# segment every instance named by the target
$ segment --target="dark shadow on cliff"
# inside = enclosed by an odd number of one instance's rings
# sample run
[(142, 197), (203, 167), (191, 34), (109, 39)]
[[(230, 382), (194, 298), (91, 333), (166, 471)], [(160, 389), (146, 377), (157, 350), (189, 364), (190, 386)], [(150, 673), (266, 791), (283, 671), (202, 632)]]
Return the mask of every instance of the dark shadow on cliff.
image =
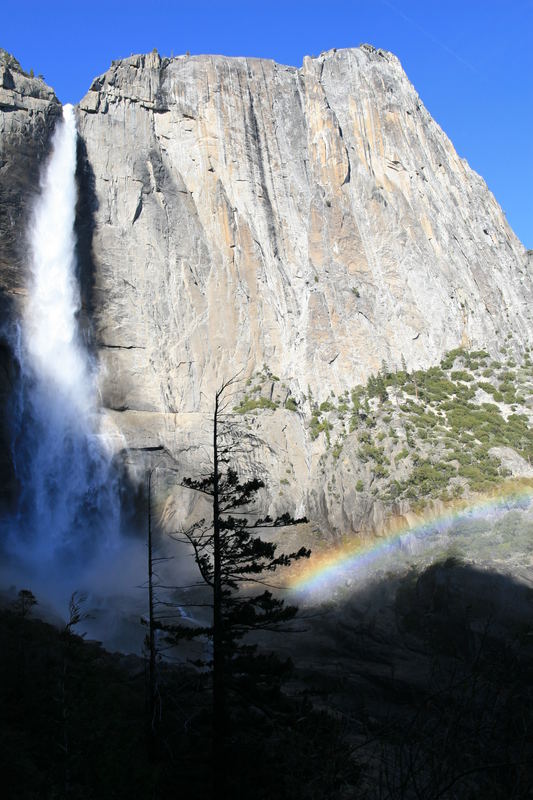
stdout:
[(93, 237), (96, 224), (95, 220), (98, 207), (98, 200), (95, 189), (95, 178), (93, 170), (87, 155), (87, 150), (84, 140), (78, 135), (77, 142), (77, 163), (76, 178), (78, 186), (78, 200), (76, 208), (75, 228), (76, 238), (76, 255), (82, 304), (81, 319), (81, 326), (84, 333), (87, 346), (94, 351), (95, 345), (92, 327), (97, 307), (95, 296), (95, 288), (96, 268), (93, 257)]
[[(96, 295), (96, 277), (97, 269), (93, 254), (93, 240), (99, 203), (95, 187), (95, 175), (87, 153), (87, 147), (82, 137), (78, 134), (77, 143), (77, 162), (76, 177), (78, 188), (78, 197), (75, 222), (77, 268), (82, 304), (80, 323), (86, 345), (92, 357), (96, 359), (98, 344), (95, 333), (99, 301)], [(144, 495), (144, 489), (126, 468), (127, 451), (117, 453), (114, 459), (114, 468), (118, 477), (121, 512), (121, 533), (127, 538), (141, 539), (147, 534), (144, 528), (146, 499)]]
[(18, 404), (20, 369), (18, 361), (14, 352), (14, 342), (16, 338), (16, 325), (13, 319), (13, 306), (12, 299), (5, 292), (0, 289), (0, 319), (9, 321), (8, 326), (0, 330), (0, 517), (14, 512), (19, 491), (19, 486), (14, 465), (12, 449), (13, 429)]

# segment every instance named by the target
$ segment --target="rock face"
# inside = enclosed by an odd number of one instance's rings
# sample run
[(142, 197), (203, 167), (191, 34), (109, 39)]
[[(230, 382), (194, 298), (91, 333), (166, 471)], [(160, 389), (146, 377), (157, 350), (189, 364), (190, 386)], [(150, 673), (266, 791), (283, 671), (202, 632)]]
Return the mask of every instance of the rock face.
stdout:
[(269, 502), (280, 507), (279, 480), (290, 475), (292, 509), (331, 524), (330, 511), (321, 500), (322, 475), (318, 465), (325, 437), (312, 443), (306, 420), (310, 392), (318, 402), (360, 383), (386, 363), (390, 367), (428, 367), (454, 346), (481, 347), (494, 351), (504, 335), (519, 347), (530, 341), (533, 292), (526, 254), (482, 179), (470, 169), (432, 119), (393, 54), (365, 46), (305, 59), (301, 70), (258, 59), (214, 57), (161, 58), (155, 53), (114, 62), (109, 71), (95, 80), (79, 107), (79, 130), (85, 150), (85, 185), (90, 194), (92, 249), (91, 301), (102, 370), (102, 394), (110, 419), (133, 449), (160, 446), (187, 465), (206, 420), (197, 413), (206, 410), (221, 379), (242, 370), (245, 378), (265, 364), (297, 402), (299, 411), (267, 411), (250, 423), (273, 447), (276, 455), (264, 459), (276, 485)]
[(96, 330), (109, 378), (104, 384), (104, 398), (109, 406), (160, 412), (196, 411), (203, 391), (209, 396), (221, 376), (266, 365), (304, 393), (309, 385), (319, 400), (364, 380), (383, 364), (429, 366), (454, 346), (493, 346), (505, 330), (525, 342), (530, 336), (532, 288), (524, 252), (483, 181), (456, 154), (450, 142), (428, 114), (394, 55), (363, 46), (306, 59), (300, 70), (261, 60), (214, 57), (183, 57), (170, 60), (151, 54), (114, 63), (109, 72), (96, 80), (80, 104), (79, 127), (93, 175), (96, 204), (94, 238)]
[(8, 429), (9, 404), (11, 400), (16, 373), (16, 366), (13, 359), (13, 332), (11, 324), (18, 317), (21, 301), (25, 295), (27, 256), (27, 224), (33, 200), (39, 189), (39, 168), (49, 149), (51, 133), (57, 117), (61, 115), (61, 106), (54, 93), (42, 80), (25, 74), (16, 60), (0, 48), (0, 505), (13, 494), (14, 480), (10, 460), (10, 433)]
[(33, 199), (39, 190), (39, 167), (49, 149), (51, 133), (57, 117), (61, 115), (61, 106), (54, 93), (41, 79), (30, 77), (24, 73), (15, 59), (0, 48), (0, 280), (0, 291), (1, 295), (23, 293), (25, 288), (25, 270), (27, 255), (26, 239), (28, 215)]
[[(190, 473), (213, 394), (223, 378), (241, 371), (245, 379), (261, 371), (268, 398), (280, 406), (246, 422), (272, 446), (261, 459), (271, 477), (270, 510), (287, 509), (332, 525), (331, 508), (322, 501), (324, 436), (312, 439), (309, 428), (310, 395), (319, 403), (364, 381), (385, 363), (390, 368), (430, 366), (457, 345), (495, 351), (502, 340), (518, 350), (529, 342), (532, 330), (531, 263), (482, 179), (468, 167), (430, 116), (394, 55), (365, 45), (357, 49), (330, 51), (296, 69), (264, 60), (207, 56), (162, 59), (155, 53), (114, 62), (108, 72), (96, 79), (78, 108), (80, 201), (79, 226), (83, 289), (101, 365), (101, 391), (110, 431), (116, 432), (118, 449), (127, 444), (134, 465), (147, 449), (163, 448)], [(2, 147), (23, 137), (37, 164), (59, 104), (48, 88), (3, 67)], [(4, 285), (15, 286), (19, 261), (0, 253)], [(25, 203), (14, 194), (2, 199), (4, 219)], [(279, 484), (290, 481), (291, 490), (285, 498)], [(283, 408), (288, 397), (294, 400), (293, 410)]]

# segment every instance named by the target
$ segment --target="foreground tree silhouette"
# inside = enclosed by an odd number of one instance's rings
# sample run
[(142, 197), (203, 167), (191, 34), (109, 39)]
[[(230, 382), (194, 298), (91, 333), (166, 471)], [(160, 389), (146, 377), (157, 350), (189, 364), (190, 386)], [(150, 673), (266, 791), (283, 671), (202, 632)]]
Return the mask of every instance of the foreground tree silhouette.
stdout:
[(275, 518), (258, 516), (249, 508), (265, 484), (260, 478), (241, 479), (233, 465), (240, 454), (251, 451), (259, 442), (254, 436), (243, 433), (242, 428), (227, 411), (228, 403), (226, 392), (237, 380), (233, 378), (222, 384), (215, 394), (213, 414), (212, 461), (208, 474), (197, 479), (185, 478), (181, 485), (210, 497), (212, 509), (211, 520), (202, 519), (187, 529), (175, 534), (173, 538), (191, 545), (202, 582), (210, 590), (212, 621), (209, 625), (180, 624), (164, 626), (169, 640), (175, 642), (200, 636), (208, 636), (212, 642), (212, 662), (202, 662), (212, 669), (213, 705), (213, 778), (215, 795), (222, 798), (225, 794), (226, 754), (229, 720), (227, 701), (229, 688), (235, 688), (235, 678), (257, 668), (268, 671), (268, 661), (256, 653), (256, 645), (241, 642), (247, 634), (262, 630), (277, 631), (296, 616), (298, 609), (272, 594), (268, 587), (254, 592), (253, 585), (267, 585), (266, 578), (268, 574), (299, 559), (309, 557), (310, 551), (303, 547), (294, 552), (277, 555), (277, 544), (260, 539), (259, 531), (307, 522), (305, 517), (297, 519), (286, 513)]

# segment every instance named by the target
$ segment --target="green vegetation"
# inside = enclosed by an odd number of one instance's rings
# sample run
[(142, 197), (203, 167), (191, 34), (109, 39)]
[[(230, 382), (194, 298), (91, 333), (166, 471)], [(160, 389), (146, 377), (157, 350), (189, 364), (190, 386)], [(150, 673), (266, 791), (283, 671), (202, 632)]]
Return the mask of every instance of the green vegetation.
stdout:
[(388, 463), (388, 460), (385, 455), (384, 448), (376, 446), (372, 444), (364, 444), (362, 448), (359, 449), (358, 454), (361, 461), (365, 462), (372, 460), (376, 462), (376, 464), (381, 465), (386, 462)]
[(313, 440), (317, 439), (320, 433), (324, 432), (329, 446), (330, 442), (330, 433), (332, 426), (328, 419), (321, 420), (319, 414), (315, 412), (311, 418), (310, 427), (311, 439)]
[(335, 460), (339, 458), (343, 448), (343, 443), (341, 440), (337, 440), (335, 444), (332, 449), (332, 455)]
[(298, 406), (296, 402), (293, 397), (289, 396), (286, 400), (284, 404), (284, 408), (290, 411), (297, 412), (298, 410)]
[(234, 412), (241, 414), (245, 414), (258, 409), (269, 409), (274, 410), (279, 407), (279, 404), (267, 398), (262, 396), (255, 398), (251, 398), (246, 395), (238, 406), (234, 407)]
[[(337, 435), (336, 443), (330, 452), (333, 459), (338, 459), (341, 451), (349, 441), (361, 469), (377, 484), (370, 491), (388, 501), (404, 497), (421, 509), (428, 500), (439, 498), (445, 500), (461, 496), (465, 491), (478, 492), (487, 491), (510, 475), (490, 448), (510, 447), (526, 460), (533, 458), (533, 435), (529, 423), (529, 415), (524, 413), (525, 400), (533, 391), (532, 372), (516, 357), (503, 368), (499, 362), (489, 363), (486, 351), (469, 351), (459, 348), (445, 355), (440, 365), (410, 373), (404, 368), (395, 372), (383, 364), (379, 374), (369, 377), (366, 386), (358, 386), (343, 395), (336, 407), (331, 398), (313, 407), (310, 423), (311, 437), (315, 440), (322, 431), (326, 433), (328, 446), (332, 433)], [(366, 483), (360, 478), (356, 485), (359, 492)], [(492, 402), (483, 402), (488, 393)]]
[(453, 381), (459, 381), (470, 382), (474, 380), (473, 376), (468, 372), (464, 370), (458, 371), (452, 371), (450, 376)]
[[(525, 399), (533, 394), (533, 378), (530, 355), (507, 357), (505, 363), (489, 359), (489, 353), (458, 348), (447, 353), (440, 363), (425, 370), (408, 371), (404, 361), (401, 370), (382, 364), (378, 374), (369, 377), (366, 385), (355, 386), (336, 397), (333, 392), (318, 404), (310, 387), (300, 406), (289, 393), (284, 402), (271, 399), (271, 384), (278, 378), (266, 367), (247, 382), (248, 392), (234, 410), (241, 414), (282, 407), (293, 412), (308, 413), (310, 437), (314, 441), (324, 434), (327, 455), (321, 469), (327, 474), (327, 457), (335, 463), (347, 447), (346, 470), (355, 466), (357, 484), (368, 485), (369, 480), (375, 483), (369, 490), (376, 496), (389, 501), (405, 497), (420, 508), (431, 499), (449, 499), (470, 492), (486, 492), (509, 475), (492, 448), (510, 447), (526, 461), (533, 459), (533, 438)], [(364, 474), (364, 479), (357, 475), (359, 468)]]

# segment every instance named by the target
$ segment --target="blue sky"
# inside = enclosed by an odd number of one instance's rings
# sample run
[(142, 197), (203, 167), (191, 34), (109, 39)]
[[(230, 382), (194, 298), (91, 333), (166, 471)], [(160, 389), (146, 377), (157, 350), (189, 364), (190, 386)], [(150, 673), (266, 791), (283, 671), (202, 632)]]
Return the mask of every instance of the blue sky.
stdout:
[(304, 55), (317, 55), (328, 48), (356, 46), (365, 41), (396, 53), (426, 106), (452, 140), (457, 150), (485, 179), (504, 210), (510, 224), (527, 247), (533, 247), (533, 0), (424, 0), (316, 0), (272, 2), (152, 0), (107, 0), (103, 2), (26, 0), (4, 6), (0, 35), (0, 44), (15, 55), (25, 69), (42, 73), (62, 101), (77, 103), (86, 92), (93, 78), (107, 69), (111, 60), (157, 48), (162, 55), (213, 53), (263, 57), (300, 67)]

